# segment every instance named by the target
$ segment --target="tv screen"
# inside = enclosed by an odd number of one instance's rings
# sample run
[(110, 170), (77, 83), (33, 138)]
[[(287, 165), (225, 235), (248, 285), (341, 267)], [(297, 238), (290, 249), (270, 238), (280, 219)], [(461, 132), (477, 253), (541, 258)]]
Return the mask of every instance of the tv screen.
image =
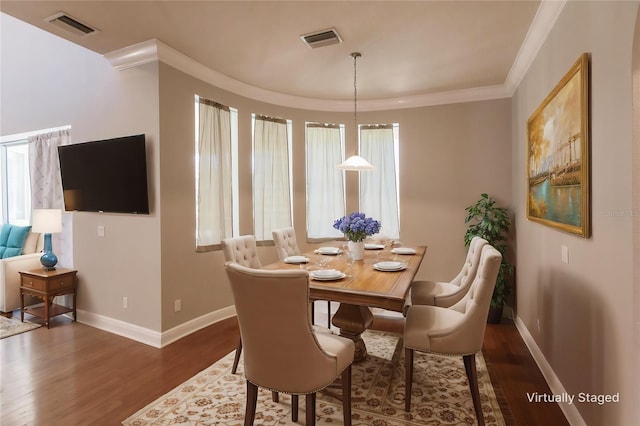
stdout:
[(80, 211), (149, 214), (145, 140), (145, 134), (136, 135), (111, 139), (60, 146), (58, 148), (65, 207), (65, 211)]

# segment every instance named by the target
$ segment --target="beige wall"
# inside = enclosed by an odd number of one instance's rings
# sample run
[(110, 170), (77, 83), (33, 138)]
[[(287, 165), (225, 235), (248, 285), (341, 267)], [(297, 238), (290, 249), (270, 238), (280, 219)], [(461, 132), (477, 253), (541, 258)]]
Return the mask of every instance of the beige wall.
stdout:
[[(576, 404), (581, 416), (590, 425), (628, 425), (637, 423), (632, 406), (639, 401), (634, 393), (631, 372), (637, 357), (633, 344), (633, 269), (632, 218), (629, 213), (618, 217), (611, 212), (632, 212), (632, 174), (631, 65), (633, 33), (638, 2), (568, 2), (557, 22), (513, 98), (513, 200), (516, 207), (518, 284), (517, 289), (517, 313), (567, 392), (573, 395), (583, 392), (595, 394), (621, 394), (619, 404)], [(526, 121), (535, 109), (583, 52), (591, 52), (591, 159), (592, 238), (584, 239), (526, 220)], [(569, 248), (569, 265), (560, 261), (560, 250), (563, 245)]]
[[(2, 32), (1, 60), (2, 64), (0, 134), (6, 135), (71, 124), (70, 136), (73, 143), (143, 133), (147, 134), (147, 142), (150, 188), (151, 215), (133, 215), (86, 213), (73, 212), (73, 265), (79, 272), (78, 308), (80, 321), (95, 323), (103, 316), (160, 332), (160, 230), (158, 170), (159, 151), (158, 102), (158, 64), (150, 64), (120, 72), (101, 56), (0, 13)], [(105, 226), (105, 237), (98, 238), (97, 225)], [(123, 309), (122, 297), (129, 297), (129, 309)]]
[[(230, 292), (223, 268), (223, 258), (221, 252), (195, 253), (194, 158), (194, 94), (238, 108), (239, 114), (241, 233), (252, 233), (251, 198), (251, 112), (287, 118), (293, 120), (293, 148), (294, 222), (302, 249), (309, 247), (305, 242), (305, 174), (304, 121), (338, 122), (346, 125), (347, 153), (354, 151), (352, 114), (298, 110), (257, 102), (214, 87), (160, 63), (160, 117), (162, 141), (160, 150), (162, 230), (162, 305), (163, 331), (185, 321), (232, 304)], [(507, 207), (511, 202), (510, 99), (383, 112), (361, 112), (359, 118), (360, 123), (397, 122), (400, 126), (400, 170), (401, 238), (405, 244), (426, 244), (430, 249), (420, 272), (421, 277), (448, 279), (456, 274), (464, 258), (465, 248), (463, 243), (465, 207), (475, 201), (482, 192), (489, 192)], [(348, 173), (348, 211), (357, 209), (357, 174)], [(262, 263), (269, 263), (277, 258), (273, 247), (260, 248)], [(173, 303), (176, 298), (182, 301), (182, 311), (174, 314)]]

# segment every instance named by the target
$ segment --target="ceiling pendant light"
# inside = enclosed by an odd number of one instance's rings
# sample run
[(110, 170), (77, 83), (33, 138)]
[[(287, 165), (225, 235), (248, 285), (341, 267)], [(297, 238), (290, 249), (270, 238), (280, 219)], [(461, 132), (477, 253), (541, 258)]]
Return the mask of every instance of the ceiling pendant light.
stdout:
[[(346, 159), (342, 164), (336, 165), (338, 169), (349, 171), (367, 171), (374, 170), (374, 166), (370, 164), (367, 160), (357, 154), (355, 154)], [(350, 54), (354, 61), (354, 118), (355, 140), (356, 147), (358, 145), (358, 133), (357, 110), (357, 59), (362, 55), (356, 51)]]

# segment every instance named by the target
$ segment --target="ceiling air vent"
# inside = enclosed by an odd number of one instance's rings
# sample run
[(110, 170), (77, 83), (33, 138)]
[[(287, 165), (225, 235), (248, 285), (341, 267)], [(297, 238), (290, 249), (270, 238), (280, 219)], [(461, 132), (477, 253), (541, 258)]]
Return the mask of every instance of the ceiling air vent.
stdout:
[(318, 31), (300, 36), (302, 40), (306, 43), (312, 48), (316, 48), (333, 44), (337, 44), (342, 42), (342, 39), (334, 28)]
[(74, 18), (64, 12), (60, 12), (45, 19), (45, 21), (59, 28), (63, 29), (72, 33), (78, 36), (84, 36), (92, 34), (98, 32), (98, 30), (87, 25)]

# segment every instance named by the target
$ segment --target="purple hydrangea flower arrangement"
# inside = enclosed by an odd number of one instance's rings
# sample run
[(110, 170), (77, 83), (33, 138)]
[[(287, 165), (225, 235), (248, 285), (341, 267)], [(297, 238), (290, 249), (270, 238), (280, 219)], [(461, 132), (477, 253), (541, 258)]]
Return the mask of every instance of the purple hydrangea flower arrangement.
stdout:
[(347, 240), (355, 242), (361, 242), (368, 236), (378, 233), (381, 225), (379, 221), (373, 219), (360, 212), (355, 212), (334, 221), (333, 227), (343, 233), (347, 239)]

